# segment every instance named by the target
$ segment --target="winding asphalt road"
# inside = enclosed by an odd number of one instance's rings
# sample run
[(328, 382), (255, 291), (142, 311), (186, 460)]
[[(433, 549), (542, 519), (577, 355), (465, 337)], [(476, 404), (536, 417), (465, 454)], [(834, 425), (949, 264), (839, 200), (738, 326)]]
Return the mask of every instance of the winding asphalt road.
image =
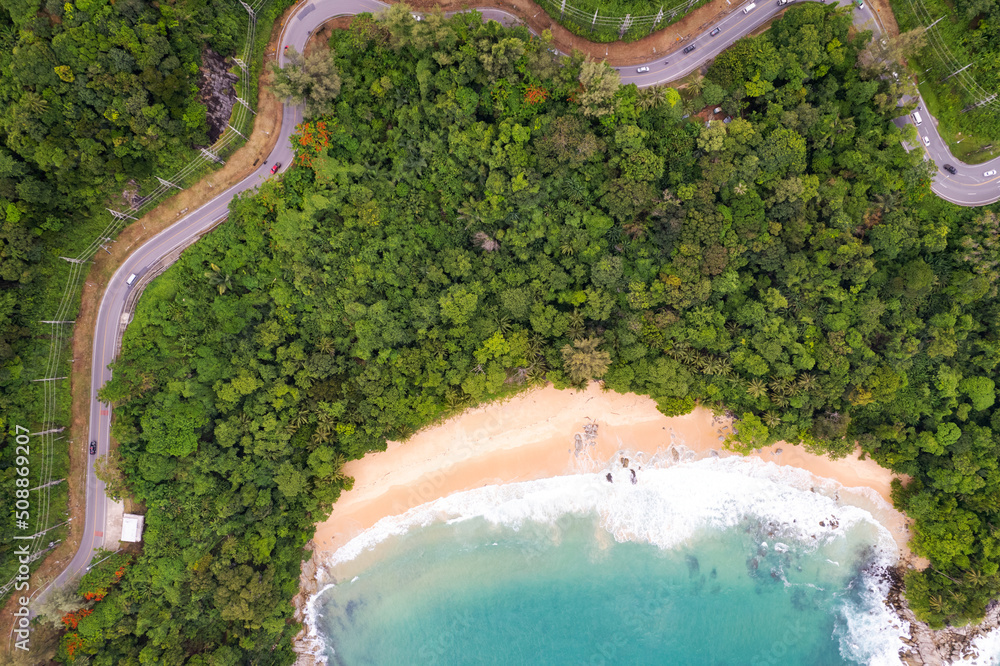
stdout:
[[(90, 440), (97, 441), (98, 455), (106, 454), (109, 449), (111, 406), (98, 401), (97, 392), (112, 376), (108, 366), (118, 353), (121, 335), (128, 320), (124, 310), (130, 286), (125, 282), (130, 275), (137, 274), (136, 287), (147, 272), (157, 267), (162, 258), (190, 244), (226, 217), (230, 200), (238, 193), (254, 188), (271, 176), (270, 168), (276, 161), (289, 166), (293, 157), (289, 138), (302, 118), (301, 107), (285, 106), (278, 143), (267, 160), (249, 176), (145, 243), (128, 258), (110, 279), (100, 305), (94, 338), (91, 384)], [(720, 32), (713, 36), (706, 33), (692, 40), (679, 44), (677, 49), (646, 65), (650, 71), (641, 73), (636, 71), (641, 65), (618, 68), (623, 82), (645, 87), (665, 83), (681, 78), (717, 55), (735, 41), (758, 28), (783, 9), (772, 0), (765, 0), (748, 13), (742, 13), (746, 3), (734, 7), (730, 14), (717, 23)], [(939, 196), (965, 206), (983, 205), (1000, 199), (1000, 180), (981, 176), (988, 169), (1000, 169), (1000, 159), (978, 166), (965, 165), (953, 159), (927, 113), (919, 135), (929, 137), (928, 154), (939, 166), (946, 163), (957, 166), (958, 175), (950, 175), (939, 170), (932, 188)], [(281, 44), (293, 46), (302, 53), (309, 36), (323, 24), (334, 17), (367, 12), (377, 13), (388, 5), (373, 0), (308, 0), (297, 8), (285, 25)], [(103, 483), (96, 478), (93, 465), (95, 456), (88, 456), (84, 534), (80, 549), (52, 586), (58, 587), (85, 571), (103, 540), (108, 504)], [(509, 25), (519, 22), (517, 17), (501, 10), (481, 8), (484, 17)], [(877, 38), (881, 33), (869, 8), (855, 10), (855, 23), (861, 25), (871, 22)], [(680, 49), (690, 44), (696, 47), (686, 55)], [(285, 64), (282, 52), (278, 61)]]

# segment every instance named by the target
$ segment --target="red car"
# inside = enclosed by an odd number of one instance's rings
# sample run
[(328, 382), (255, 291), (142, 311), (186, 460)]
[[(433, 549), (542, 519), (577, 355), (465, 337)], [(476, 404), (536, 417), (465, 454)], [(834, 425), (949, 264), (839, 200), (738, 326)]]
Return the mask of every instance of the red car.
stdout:
[(273, 174), (277, 173), (278, 169), (281, 167), (281, 163), (276, 163), (272, 166), (271, 171), (272, 175)]

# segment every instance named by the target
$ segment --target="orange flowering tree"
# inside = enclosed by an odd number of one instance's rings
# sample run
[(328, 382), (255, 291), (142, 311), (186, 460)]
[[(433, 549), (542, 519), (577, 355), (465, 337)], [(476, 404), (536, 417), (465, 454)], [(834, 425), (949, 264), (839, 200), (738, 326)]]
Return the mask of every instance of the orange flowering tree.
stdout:
[(549, 96), (549, 91), (542, 87), (537, 85), (526, 85), (525, 88), (524, 95), (525, 101), (529, 104), (538, 104), (547, 100)]
[(313, 122), (303, 122), (298, 125), (295, 133), (292, 137), (293, 146), (295, 146), (296, 158), (299, 165), (312, 167), (314, 158), (322, 154), (330, 144), (331, 133), (330, 128), (331, 122), (321, 120)]
[(73, 632), (63, 636), (60, 642), (57, 658), (61, 661), (70, 663), (75, 659), (77, 654), (86, 644), (83, 638), (77, 632)]
[(88, 601), (100, 601), (104, 599), (110, 589), (120, 581), (132, 560), (133, 556), (128, 553), (115, 554), (96, 565), (81, 579), (78, 591)]
[(65, 626), (73, 630), (77, 629), (80, 620), (92, 614), (93, 609), (85, 608), (74, 612), (69, 613), (63, 616), (61, 620)]

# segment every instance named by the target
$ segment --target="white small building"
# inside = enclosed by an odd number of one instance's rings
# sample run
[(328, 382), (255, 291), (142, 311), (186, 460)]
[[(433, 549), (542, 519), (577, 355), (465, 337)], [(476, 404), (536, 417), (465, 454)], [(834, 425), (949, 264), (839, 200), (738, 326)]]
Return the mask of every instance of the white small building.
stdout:
[(142, 515), (124, 513), (122, 521), (122, 528), (120, 541), (125, 542), (140, 542), (142, 537), (142, 533), (144, 525), (144, 516)]

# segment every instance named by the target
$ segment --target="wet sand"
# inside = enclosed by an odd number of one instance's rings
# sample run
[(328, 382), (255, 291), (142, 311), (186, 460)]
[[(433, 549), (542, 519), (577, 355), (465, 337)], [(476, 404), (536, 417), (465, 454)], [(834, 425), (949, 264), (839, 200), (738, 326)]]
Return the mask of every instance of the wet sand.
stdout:
[[(654, 401), (647, 397), (603, 391), (593, 382), (586, 391), (558, 390), (550, 386), (529, 391), (510, 400), (473, 409), (439, 425), (422, 430), (404, 443), (390, 442), (385, 452), (373, 453), (347, 464), (344, 472), (355, 479), (354, 488), (342, 494), (328, 520), (318, 525), (313, 545), (319, 560), (380, 520), (453, 493), (489, 485), (533, 480), (604, 469), (623, 450), (646, 458), (683, 445), (693, 458), (739, 455), (722, 449), (724, 437), (731, 431), (729, 420), (700, 407), (681, 417), (667, 417), (658, 412)], [(890, 490), (893, 473), (855, 454), (839, 460), (813, 454), (800, 447), (781, 442), (755, 454), (764, 461), (801, 468), (813, 473), (822, 492), (836, 494), (841, 502), (868, 509), (891, 532), (903, 558), (911, 558), (906, 545), (909, 537), (907, 517), (891, 507)], [(578, 454), (573, 434), (583, 434), (586, 424), (597, 424), (597, 435), (592, 445), (584, 445)]]

